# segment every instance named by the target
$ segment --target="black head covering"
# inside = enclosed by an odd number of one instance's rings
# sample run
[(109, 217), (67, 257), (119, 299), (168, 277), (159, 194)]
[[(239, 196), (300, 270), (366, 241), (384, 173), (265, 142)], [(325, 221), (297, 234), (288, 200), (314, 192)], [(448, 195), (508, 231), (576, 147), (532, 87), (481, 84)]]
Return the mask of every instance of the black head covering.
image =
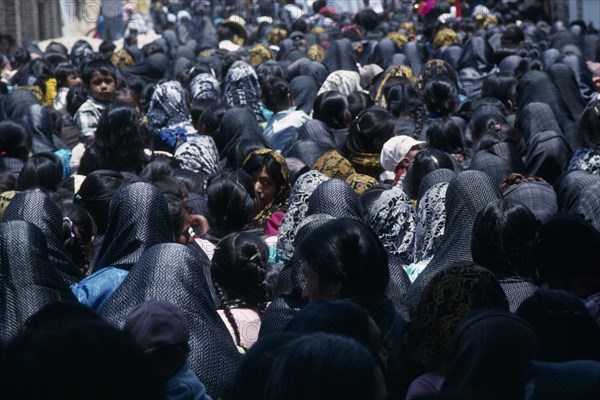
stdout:
[(124, 269), (128, 269), (139, 260), (142, 254), (151, 247), (157, 244), (173, 242), (173, 234), (167, 201), (157, 188), (147, 183), (134, 183), (120, 188), (112, 198), (107, 229), (103, 242), (98, 254), (98, 261), (95, 266), (96, 270), (111, 266), (117, 266)]
[(515, 126), (521, 133), (526, 143), (528, 144), (534, 135), (540, 132), (547, 131), (562, 133), (562, 131), (556, 119), (556, 117), (551, 107), (547, 104), (539, 102), (534, 102), (520, 107), (515, 122)]
[(600, 181), (588, 187), (581, 193), (577, 207), (575, 212), (580, 215), (589, 222), (597, 229), (600, 230)]
[(338, 148), (333, 134), (324, 122), (316, 119), (306, 121), (299, 129), (298, 134), (298, 140), (310, 140), (315, 142), (329, 150)]
[(50, 262), (47, 254), (46, 241), (42, 232), (33, 224), (21, 221), (0, 222), (0, 274), (2, 281), (0, 288), (0, 340), (6, 341), (18, 334), (23, 323), (32, 315), (48, 304), (66, 300), (75, 300), (67, 285)]
[(162, 53), (155, 53), (144, 59), (140, 64), (122, 69), (125, 74), (130, 74), (142, 77), (149, 81), (156, 82), (163, 79), (165, 72), (169, 69), (170, 62), (167, 56)]
[(461, 390), (475, 394), (480, 398), (491, 399), (523, 399), (525, 394), (525, 386), (527, 382), (529, 364), (535, 358), (537, 347), (537, 340), (529, 324), (517, 316), (505, 312), (493, 311), (482, 311), (470, 315), (461, 322), (454, 336), (442, 391), (453, 390)]
[(463, 47), (458, 45), (451, 45), (440, 49), (439, 57), (436, 57), (448, 63), (456, 70), (458, 70), (460, 61), (462, 59), (463, 51)]
[(409, 41), (405, 43), (401, 50), (406, 56), (408, 60), (410, 68), (415, 76), (419, 75), (425, 67), (425, 62), (427, 58), (425, 51), (422, 45), (414, 41)]
[(409, 289), (407, 298), (410, 312), (414, 310), (421, 296), (422, 290), (437, 273), (461, 261), (471, 261), (471, 239), (473, 226), (477, 213), (491, 202), (500, 198), (500, 192), (498, 186), (487, 173), (479, 171), (466, 171), (459, 174), (449, 183), (446, 193), (445, 207), (446, 211), (446, 218), (445, 231), (434, 257), (422, 273), (418, 276)]
[(397, 50), (397, 48), (393, 41), (386, 38), (379, 41), (369, 58), (369, 63), (373, 63), (378, 65), (384, 70), (388, 68), (392, 63), (393, 57)]
[(237, 374), (235, 400), (263, 400), (265, 388), (272, 366), (274, 362), (280, 354), (279, 352), (285, 345), (301, 336), (301, 334), (289, 332), (281, 332), (267, 335), (259, 340), (246, 354), (243, 358)]
[(344, 70), (358, 72), (358, 68), (356, 64), (356, 60), (354, 54), (354, 50), (349, 39), (338, 39), (331, 43), (331, 45), (326, 53), (323, 63), (328, 69), (330, 73), (340, 70)]
[(552, 110), (557, 121), (569, 144), (574, 147), (576, 144), (576, 122), (574, 118), (570, 116), (568, 109), (565, 103), (566, 99), (563, 99), (558, 88), (547, 73), (533, 70), (524, 75), (519, 82), (517, 86), (517, 91), (518, 95), (517, 102), (519, 106), (519, 111), (531, 103), (539, 102), (548, 104)]
[(480, 171), (487, 173), (494, 181), (498, 185), (509, 175), (515, 171), (512, 168), (507, 161), (487, 150), (480, 150), (473, 156), (468, 169)]
[(218, 149), (220, 158), (222, 159), (226, 158), (230, 150), (241, 140), (247, 140), (264, 145), (264, 140), (261, 129), (252, 113), (247, 108), (234, 107), (225, 113), (220, 124), (217, 135), (214, 139)]
[(398, 257), (390, 256), (389, 259), (389, 273), (390, 277), (388, 285), (385, 292), (386, 297), (390, 299), (393, 304), (396, 311), (401, 315), (402, 319), (406, 321), (410, 320), (408, 309), (407, 300), (406, 300), (408, 289), (411, 284), (410, 279), (404, 268), (404, 264)]
[(327, 70), (327, 67), (320, 62), (314, 61), (309, 63), (301, 66), (301, 75), (305, 75), (311, 77), (319, 88), (322, 86), (326, 79), (329, 74)]
[(553, 188), (547, 182), (535, 181), (530, 182), (523, 182), (510, 188), (503, 193), (504, 198), (518, 201), (527, 207), (535, 216), (538, 221), (544, 223), (557, 212), (558, 208), (556, 194)]
[(356, 193), (346, 182), (338, 179), (331, 179), (320, 184), (310, 197), (308, 203), (307, 216), (315, 214), (325, 214), (330, 215), (336, 218), (351, 218), (362, 221), (364, 217), (364, 211)]
[(543, 64), (544, 70), (548, 70), (551, 66), (557, 62), (561, 55), (561, 53), (559, 50), (552, 48), (546, 50), (542, 53), (541, 58)]
[(493, 55), (493, 49), (483, 36), (474, 36), (465, 44), (461, 58), (458, 64), (458, 69), (472, 68), (481, 73), (489, 72), (494, 66), (492, 61)]
[(20, 117), (23, 113), (30, 105), (39, 104), (39, 103), (35, 95), (29, 90), (17, 89), (10, 93), (5, 97), (4, 104), (4, 110), (7, 118), (16, 118)]
[(600, 176), (593, 174), (588, 171), (580, 170), (573, 170), (564, 175), (557, 184), (555, 189), (557, 194), (558, 207), (559, 211), (566, 213), (575, 213), (578, 207), (580, 198), (583, 192), (588, 188), (600, 182)]
[(549, 183), (553, 184), (566, 168), (572, 153), (566, 139), (561, 133), (554, 131), (543, 131), (533, 135), (530, 139), (525, 159), (527, 175), (541, 177)]
[(422, 180), (419, 187), (418, 196), (418, 201), (420, 201), (428, 190), (432, 187), (440, 183), (450, 182), (457, 175), (456, 171), (445, 168), (441, 168), (433, 171), (427, 174)]
[(581, 37), (569, 30), (565, 29), (555, 34), (551, 42), (551, 47), (558, 50), (562, 52), (565, 46), (575, 46), (579, 48), (581, 47)]
[(101, 316), (116, 327), (122, 327), (132, 309), (143, 302), (150, 300), (167, 301), (179, 307), (187, 317), (190, 331), (190, 351), (188, 360), (192, 369), (205, 385), (210, 396), (216, 398), (231, 399), (235, 374), (241, 356), (237, 350), (226, 327), (219, 316), (209, 290), (203, 271), (209, 268), (210, 260), (201, 252), (179, 244), (161, 244), (153, 247), (144, 253), (120, 286), (98, 311)]
[(518, 55), (511, 55), (502, 59), (498, 65), (499, 72), (508, 72), (514, 74), (519, 67), (523, 60), (525, 59)]
[(585, 359), (600, 361), (600, 329), (588, 312), (584, 304), (578, 297), (571, 293), (558, 290), (539, 290), (521, 304), (516, 312), (521, 317), (531, 324), (539, 343), (539, 351), (537, 360), (551, 362), (561, 362)]
[(46, 238), (50, 263), (55, 266), (59, 273), (67, 284), (71, 284), (77, 282), (83, 278), (83, 274), (76, 265), (70, 258), (64, 246), (61, 233), (63, 224), (62, 214), (59, 208), (50, 197), (49, 195), (38, 189), (17, 193), (7, 208), (2, 219), (3, 222), (16, 221), (23, 221), (31, 223), (40, 229)]
[(61, 148), (67, 148), (64, 144), (54, 133), (54, 125), (51, 117), (48, 111), (38, 104), (34, 104), (22, 110), (21, 119), (30, 127), (32, 134), (32, 153), (49, 152), (53, 152)]
[(290, 157), (295, 158), (301, 160), (304, 164), (308, 166), (312, 166), (318, 159), (321, 156), (330, 149), (323, 145), (312, 140), (297, 140), (290, 146), (283, 153), (286, 158)]
[(532, 379), (535, 383), (532, 392), (528, 398), (532, 400), (563, 399), (596, 399), (600, 390), (600, 363), (596, 361), (584, 360), (575, 361), (560, 363), (552, 363), (533, 361), (533, 375)]
[[(560, 62), (571, 69), (575, 76), (581, 96), (588, 102), (597, 95), (591, 73), (582, 57), (578, 55), (566, 55)], [(567, 103), (572, 100), (569, 98), (564, 98)]]
[(554, 81), (560, 92), (570, 113), (570, 116), (576, 121), (579, 117), (579, 116), (586, 106), (586, 102), (580, 91), (576, 77), (573, 71), (564, 64), (558, 63), (549, 67), (547, 71)]
[(308, 114), (312, 111), (318, 88), (313, 78), (301, 75), (291, 80), (290, 85), (290, 89), (296, 106), (298, 110), (301, 110)]

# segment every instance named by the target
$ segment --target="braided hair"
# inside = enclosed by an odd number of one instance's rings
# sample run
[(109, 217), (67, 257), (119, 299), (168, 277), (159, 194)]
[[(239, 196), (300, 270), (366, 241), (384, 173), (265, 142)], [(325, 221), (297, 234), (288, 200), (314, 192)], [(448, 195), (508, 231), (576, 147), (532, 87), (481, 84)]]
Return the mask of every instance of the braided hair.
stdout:
[(75, 205), (66, 205), (62, 207), (63, 221), (62, 236), (65, 247), (69, 252), (72, 259), (86, 276), (91, 270), (90, 261), (91, 245), (96, 235), (96, 226), (91, 216), (83, 207)]
[(239, 232), (230, 234), (221, 239), (216, 246), (211, 265), (211, 275), (216, 294), (220, 303), (219, 308), (224, 311), (228, 321), (233, 328), (236, 344), (244, 348), (238, 325), (231, 311), (235, 308), (257, 308), (261, 314), (266, 307), (268, 300), (267, 290), (265, 281), (268, 256), (268, 247), (262, 238), (256, 234), (245, 232)]

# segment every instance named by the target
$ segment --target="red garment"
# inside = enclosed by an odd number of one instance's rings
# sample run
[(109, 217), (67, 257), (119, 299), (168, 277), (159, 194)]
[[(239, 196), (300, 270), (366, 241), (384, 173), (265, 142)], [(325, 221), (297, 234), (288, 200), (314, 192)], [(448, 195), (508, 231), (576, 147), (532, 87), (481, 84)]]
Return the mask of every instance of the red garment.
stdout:
[(266, 236), (277, 236), (279, 227), (283, 218), (285, 213), (281, 211), (274, 211), (269, 217), (266, 221), (265, 226), (265, 232)]

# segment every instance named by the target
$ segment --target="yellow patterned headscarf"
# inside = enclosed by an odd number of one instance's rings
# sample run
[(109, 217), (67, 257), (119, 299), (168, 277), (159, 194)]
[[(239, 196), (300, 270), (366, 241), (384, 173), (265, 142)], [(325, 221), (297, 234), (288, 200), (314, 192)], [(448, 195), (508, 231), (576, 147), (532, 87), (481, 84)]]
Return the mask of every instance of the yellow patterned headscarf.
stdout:
[(272, 45), (279, 45), (279, 43), (287, 37), (287, 31), (283, 29), (279, 28), (273, 28), (267, 35), (267, 41)]
[(324, 59), (325, 55), (325, 51), (321, 46), (317, 44), (312, 44), (308, 49), (307, 54), (308, 56), (311, 60), (320, 62)]
[(434, 38), (433, 43), (433, 48), (434, 50), (444, 46), (449, 46), (458, 43), (458, 37), (455, 31), (449, 28), (445, 28), (437, 32)]
[(319, 26), (316, 26), (312, 28), (311, 33), (318, 35), (319, 35), (325, 32), (325, 29), (323, 27)]
[(398, 65), (391, 68), (385, 75), (380, 83), (375, 96), (374, 101), (384, 107), (386, 106), (385, 99), (383, 92), (385, 85), (390, 78), (395, 77), (401, 78), (405, 78), (409, 80), (414, 83), (415, 81), (415, 77), (410, 67), (402, 65)]
[(400, 28), (406, 30), (409, 34), (413, 34), (414, 35), (417, 33), (416, 30), (415, 26), (413, 22), (403, 22), (402, 24), (401, 22)]
[(0, 218), (2, 217), (5, 211), (10, 203), (17, 193), (16, 191), (8, 191), (0, 194)]
[(330, 150), (317, 159), (313, 166), (314, 169), (329, 177), (329, 178), (345, 180), (356, 172), (350, 162), (335, 150)]
[(403, 34), (398, 32), (391, 32), (385, 37), (393, 41), (398, 48), (402, 48), (402, 46), (408, 42), (408, 38)]
[(284, 211), (287, 207), (290, 186), (289, 185), (289, 171), (284, 157), (279, 153), (271, 149), (263, 148), (251, 152), (245, 159), (242, 166), (245, 167), (249, 160), (256, 155), (269, 155), (278, 164), (284, 182), (279, 189), (273, 200), (264, 207), (254, 218), (255, 221), (262, 226), (266, 223), (267, 219), (276, 211)]
[(133, 66), (135, 63), (133, 58), (125, 49), (121, 49), (113, 54), (110, 61), (115, 66), (119, 68), (124, 68), (128, 66)]
[(366, 191), (372, 187), (377, 185), (378, 181), (374, 178), (370, 176), (356, 173), (350, 176), (346, 179), (346, 183), (348, 183), (355, 191), (358, 195), (362, 195)]
[(274, 59), (273, 55), (268, 47), (263, 44), (255, 44), (249, 51), (248, 60), (251, 65), (255, 68), (262, 64), (265, 61)]

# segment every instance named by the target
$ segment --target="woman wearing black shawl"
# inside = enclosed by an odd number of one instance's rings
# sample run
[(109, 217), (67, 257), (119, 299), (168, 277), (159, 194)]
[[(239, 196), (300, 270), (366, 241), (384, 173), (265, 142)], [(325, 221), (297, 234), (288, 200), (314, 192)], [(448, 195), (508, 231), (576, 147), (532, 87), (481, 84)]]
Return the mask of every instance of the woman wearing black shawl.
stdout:
[(5, 211), (2, 222), (17, 221), (23, 221), (31, 223), (39, 228), (45, 236), (48, 247), (48, 254), (50, 263), (54, 266), (67, 284), (71, 284), (76, 282), (83, 278), (82, 272), (70, 258), (64, 246), (62, 238), (63, 218), (60, 210), (49, 195), (38, 189), (17, 193)]
[(0, 290), (0, 340), (7, 341), (19, 333), (22, 325), (28, 318), (46, 305), (56, 302), (75, 300), (63, 279), (49, 260), (44, 235), (40, 229), (30, 223), (21, 221), (13, 221), (0, 223), (0, 275), (2, 279)]
[(291, 80), (290, 85), (290, 89), (297, 109), (304, 111), (307, 115), (312, 112), (314, 100), (315, 100), (318, 89), (314, 79), (308, 76), (300, 75)]
[(571, 156), (571, 149), (557, 121), (554, 113), (548, 104), (534, 102), (520, 107), (514, 126), (519, 129), (527, 145), (527, 152), (525, 159), (526, 171), (528, 175), (541, 177), (552, 185), (566, 168)]
[(234, 107), (226, 112), (222, 119), (217, 132), (214, 138), (222, 164), (235, 145), (242, 140), (247, 140), (266, 146), (261, 129), (252, 113), (247, 108)]
[(327, 51), (324, 59), (322, 63), (327, 67), (330, 73), (340, 70), (351, 71), (358, 72), (354, 50), (349, 39), (338, 39), (333, 42)]
[(445, 231), (438, 248), (432, 260), (409, 288), (407, 296), (409, 311), (413, 312), (420, 298), (423, 289), (431, 279), (440, 271), (444, 270), (460, 261), (471, 261), (471, 245), (472, 229), (477, 213), (491, 202), (500, 198), (500, 192), (497, 185), (490, 176), (483, 172), (477, 171), (466, 171), (461, 173), (449, 183), (446, 194), (445, 206), (447, 214), (446, 219)]
[(143, 183), (135, 183), (123, 187), (116, 192), (111, 202), (107, 231), (98, 255), (98, 262), (94, 268), (96, 271), (105, 267), (114, 266), (121, 269), (130, 270), (146, 250), (157, 244), (173, 242), (174, 238), (167, 201), (157, 188), (149, 184)]
[(28, 124), (32, 132), (32, 153), (53, 152), (59, 149), (65, 149), (66, 145), (58, 137), (55, 133), (55, 127), (50, 113), (44, 108), (37, 104), (33, 104), (23, 110), (20, 116), (23, 121)]
[(21, 89), (17, 89), (7, 95), (4, 100), (4, 111), (6, 115), (6, 118), (19, 118), (28, 107), (32, 105), (39, 104), (38, 100), (34, 94), (30, 91)]
[(553, 112), (556, 120), (568, 143), (573, 148), (576, 143), (576, 120), (569, 113), (566, 103), (570, 99), (564, 99), (561, 94), (558, 88), (547, 73), (533, 70), (523, 76), (517, 86), (517, 103), (520, 111), (531, 103), (539, 102), (549, 105)]
[(190, 329), (190, 349), (189, 362), (192, 369), (205, 385), (209, 394), (214, 398), (231, 399), (237, 367), (241, 357), (235, 346), (227, 329), (218, 314), (204, 275), (203, 271), (209, 268), (210, 261), (200, 252), (179, 244), (160, 244), (149, 249), (138, 261), (121, 285), (99, 310), (99, 314), (113, 325), (122, 327), (128, 315), (134, 307), (148, 300), (158, 300), (167, 301), (179, 307), (187, 317)]
[(563, 63), (557, 63), (546, 69), (546, 70), (551, 77), (558, 88), (563, 99), (565, 99), (565, 104), (568, 108), (570, 115), (574, 120), (578, 119), (581, 113), (586, 108), (586, 101), (582, 95), (578, 86), (578, 82), (574, 73), (568, 66)]
[(487, 41), (483, 36), (475, 36), (468, 41), (465, 45), (458, 66), (459, 78), (463, 89), (468, 97), (479, 97), (484, 79), (490, 72), (494, 66), (492, 61), (493, 55), (493, 50)]

